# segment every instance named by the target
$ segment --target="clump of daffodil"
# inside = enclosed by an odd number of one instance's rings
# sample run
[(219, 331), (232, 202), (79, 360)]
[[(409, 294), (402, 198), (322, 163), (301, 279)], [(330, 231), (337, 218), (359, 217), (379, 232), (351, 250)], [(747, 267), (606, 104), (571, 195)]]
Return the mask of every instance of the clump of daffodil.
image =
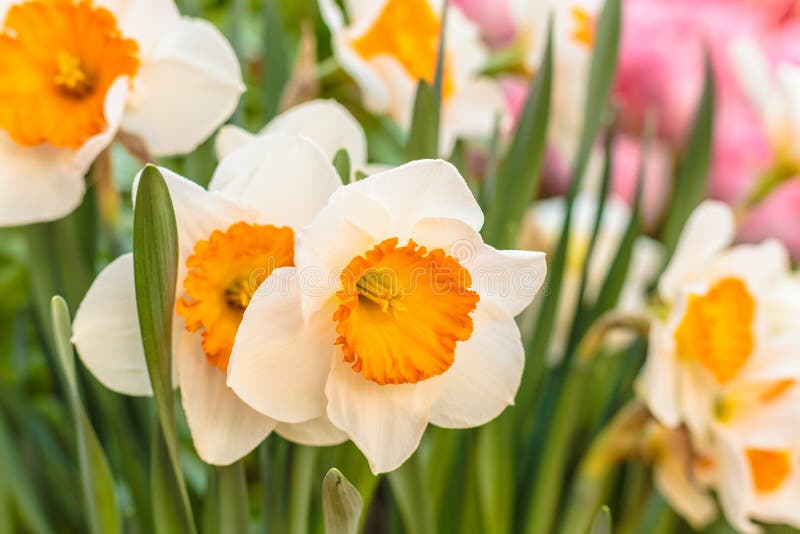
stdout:
[[(800, 512), (794, 503), (800, 489), (800, 337), (800, 279), (790, 271), (788, 253), (781, 243), (772, 239), (757, 245), (731, 246), (735, 233), (734, 215), (726, 205), (709, 201), (701, 205), (689, 219), (673, 258), (658, 284), (658, 294), (664, 306), (661, 314), (652, 322), (648, 357), (637, 387), (658, 423), (668, 429), (683, 429), (687, 434), (698, 486), (715, 490), (728, 521), (738, 529), (749, 533), (758, 530), (752, 520), (800, 525)], [(711, 519), (706, 498), (680, 502), (676, 508), (699, 523)]]
[(375, 473), (390, 471), (402, 464), (416, 449), (429, 422), (445, 428), (470, 428), (491, 421), (513, 402), (521, 377), (525, 355), (515, 317), (531, 302), (545, 278), (545, 258), (540, 252), (497, 250), (485, 244), (479, 234), (484, 215), (458, 171), (448, 162), (422, 159), (341, 187), (297, 238), (293, 267), (277, 268), (255, 294), (236, 335), (227, 382), (243, 400), (262, 413), (283, 422), (300, 422), (327, 418), (362, 450)]
[[(353, 78), (360, 87), (366, 107), (373, 112), (389, 115), (407, 130), (410, 123), (417, 84), (419, 80), (433, 81), (438, 57), (443, 2), (439, 0), (374, 0), (345, 2), (347, 19), (332, 0), (318, 0), (322, 15), (332, 33), (334, 55), (340, 64)], [(442, 123), (440, 145), (442, 154), (449, 154), (458, 138), (489, 138), (498, 116), (506, 113), (503, 95), (496, 83), (480, 75), (488, 57), (488, 51), (481, 41), (479, 29), (454, 6), (450, 4), (447, 17), (442, 90)]]
[[(197, 452), (205, 462), (228, 465), (248, 453), (273, 430), (297, 442), (318, 445), (340, 442), (347, 438), (323, 417), (290, 425), (252, 410), (225, 385), (233, 343), (241, 320), (260, 283), (274, 271), (295, 265), (296, 236), (342, 183), (328, 155), (314, 140), (313, 131), (298, 135), (308, 123), (306, 114), (299, 118), (291, 111), (277, 119), (269, 132), (228, 151), (217, 168), (207, 190), (182, 177), (162, 168), (173, 202), (178, 230), (179, 258), (178, 283), (173, 335), (174, 365), (185, 413)], [(103, 384), (119, 393), (148, 396), (151, 392), (137, 318), (132, 253), (115, 259), (97, 278), (76, 313), (73, 340), (84, 363)], [(338, 139), (341, 145), (365, 152), (364, 136), (355, 120), (341, 108), (327, 102), (313, 102), (303, 109), (315, 119), (312, 123), (317, 128), (322, 120), (330, 139)]]
[(136, 0), (125, 2), (114, 0), (22, 0), (0, 3), (0, 190), (0, 227), (56, 219), (70, 213), (81, 201), (85, 187), (83, 175), (98, 156), (120, 132), (138, 149), (155, 156), (189, 152), (201, 143), (232, 113), (244, 88), (236, 55), (221, 33), (207, 21), (181, 17), (172, 0)]

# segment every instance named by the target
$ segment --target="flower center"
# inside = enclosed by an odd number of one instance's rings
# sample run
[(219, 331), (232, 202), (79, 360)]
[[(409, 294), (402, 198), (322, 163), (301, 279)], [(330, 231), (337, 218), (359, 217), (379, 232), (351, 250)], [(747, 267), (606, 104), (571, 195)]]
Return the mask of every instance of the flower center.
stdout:
[(572, 16), (573, 26), (571, 38), (576, 42), (590, 48), (594, 45), (595, 37), (595, 22), (593, 17), (584, 9), (577, 6), (573, 6), (570, 11)]
[(717, 282), (704, 296), (690, 295), (686, 312), (674, 335), (678, 356), (685, 358), (695, 360), (712, 373), (718, 383), (724, 383), (734, 378), (748, 360), (754, 346), (753, 323), (755, 312), (755, 304), (744, 283), (738, 278), (726, 278)]
[(76, 98), (81, 98), (91, 92), (93, 83), (90, 76), (82, 65), (80, 60), (74, 55), (64, 52), (58, 54), (56, 59), (57, 71), (53, 81), (58, 88), (67, 95)]
[(103, 131), (107, 126), (104, 107), (106, 94), (113, 82), (120, 76), (134, 76), (139, 66), (138, 46), (135, 40), (123, 38), (113, 14), (106, 9), (94, 6), (91, 0), (27, 0), (10, 7), (0, 31), (0, 127), (17, 143), (26, 147), (45, 143), (64, 148), (79, 148), (91, 137)]
[[(408, 75), (416, 80), (423, 79), (431, 83), (434, 77), (438, 55), (441, 25), (440, 19), (434, 11), (428, 0), (388, 0), (371, 27), (363, 34), (354, 40), (352, 44), (357, 53), (367, 60), (383, 55), (392, 57), (401, 65)], [(453, 81), (445, 61), (445, 70), (443, 78), (442, 93), (443, 98), (449, 97), (453, 91)]]
[(468, 340), (474, 330), (471, 315), (480, 297), (470, 289), (471, 279), (468, 271), (441, 249), (428, 250), (411, 241), (399, 248), (397, 237), (381, 242), (363, 256), (353, 258), (341, 276), (342, 288), (337, 294), (340, 304), (333, 317), (338, 323), (336, 330), (339, 336), (335, 343), (342, 347), (345, 361), (353, 364), (352, 369), (380, 385), (418, 382), (445, 372), (453, 363), (457, 341)]
[(202, 329), (202, 346), (209, 363), (226, 371), (236, 333), (245, 309), (259, 286), (276, 268), (294, 265), (294, 231), (290, 228), (237, 222), (224, 231), (215, 230), (207, 240), (198, 241), (186, 263), (188, 272), (182, 284), (187, 295), (177, 301), (176, 311), (185, 321), (186, 329), (192, 333)]
[(790, 473), (791, 469), (790, 457), (788, 451), (782, 450), (759, 449), (753, 448), (746, 450), (746, 454), (750, 468), (752, 478), (757, 491), (761, 493), (767, 493), (772, 492), (780, 488)]

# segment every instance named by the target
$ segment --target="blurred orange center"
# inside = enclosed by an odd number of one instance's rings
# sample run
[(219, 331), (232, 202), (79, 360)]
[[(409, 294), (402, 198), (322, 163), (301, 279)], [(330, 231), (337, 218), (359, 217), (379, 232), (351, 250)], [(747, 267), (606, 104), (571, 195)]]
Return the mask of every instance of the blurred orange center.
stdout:
[(682, 357), (695, 360), (708, 369), (719, 383), (724, 383), (734, 378), (747, 361), (753, 349), (754, 339), (752, 325), (754, 318), (755, 304), (744, 283), (739, 278), (726, 278), (719, 281), (703, 296), (691, 295), (683, 318), (674, 334), (678, 354)]
[(4, 24), (0, 31), (0, 126), (18, 145), (31, 146), (46, 142), (58, 147), (77, 149), (91, 137), (103, 131), (107, 126), (104, 108), (106, 94), (113, 81), (120, 76), (133, 76), (139, 67), (138, 46), (134, 40), (123, 38), (113, 14), (104, 8), (95, 7), (90, 0), (30, 0), (14, 5), (8, 10)]
[(192, 333), (202, 329), (202, 346), (209, 363), (224, 371), (227, 367), (236, 333), (246, 308), (258, 287), (276, 268), (294, 265), (294, 233), (291, 228), (238, 222), (224, 231), (214, 231), (207, 240), (198, 241), (186, 263), (189, 272), (182, 283), (187, 296), (178, 300), (176, 308), (178, 314), (185, 319), (186, 329)]
[(472, 335), (473, 323), (470, 314), (476, 306), (480, 296), (470, 288), (471, 280), (469, 272), (441, 249), (427, 250), (412, 241), (399, 248), (397, 237), (382, 242), (362, 256), (353, 258), (341, 276), (343, 288), (337, 293), (341, 303), (333, 318), (338, 323), (336, 330), (339, 335), (336, 343), (342, 347), (345, 362), (353, 362), (353, 370), (381, 385), (415, 383), (443, 373), (453, 364), (456, 342), (466, 340)]
[(746, 449), (746, 454), (750, 468), (753, 481), (757, 491), (764, 493), (775, 491), (781, 486), (788, 476), (791, 469), (789, 453), (784, 450), (779, 450), (757, 449)]
[[(380, 13), (369, 29), (352, 43), (357, 53), (367, 60), (383, 55), (389, 56), (397, 60), (409, 76), (416, 80), (422, 79), (433, 83), (438, 55), (441, 22), (428, 0), (388, 0)], [(453, 81), (445, 61), (442, 91), (443, 98), (447, 98), (453, 91)]]
[(573, 5), (571, 12), (573, 23), (572, 39), (578, 43), (589, 47), (593, 46), (595, 38), (595, 23), (593, 17), (584, 9)]

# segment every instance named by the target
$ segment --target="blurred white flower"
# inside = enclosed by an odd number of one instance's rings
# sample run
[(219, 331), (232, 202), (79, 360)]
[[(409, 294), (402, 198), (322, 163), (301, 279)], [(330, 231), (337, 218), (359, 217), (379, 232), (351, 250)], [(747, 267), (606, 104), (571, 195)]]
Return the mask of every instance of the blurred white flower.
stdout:
[[(334, 56), (361, 88), (366, 107), (373, 112), (390, 115), (406, 130), (410, 124), (417, 83), (420, 78), (432, 83), (438, 54), (440, 37), (442, 0), (388, 0), (346, 1), (347, 20), (332, 0), (319, 0), (321, 12), (332, 33)], [(506, 115), (504, 99), (496, 83), (479, 75), (489, 54), (481, 39), (479, 29), (461, 13), (457, 7), (450, 5), (446, 29), (440, 144), (440, 154), (450, 154), (458, 138), (489, 138), (497, 117)]]
[(786, 247), (774, 240), (757, 245), (731, 246), (735, 229), (733, 214), (725, 204), (707, 201), (691, 215), (670, 265), (660, 279), (658, 289), (664, 308), (652, 322), (649, 354), (636, 389), (658, 421), (671, 429), (685, 424), (694, 447), (711, 461), (713, 472), (712, 482), (728, 520), (741, 531), (755, 531), (751, 520), (800, 524), (794, 501), (798, 494), (796, 475), (800, 397), (800, 280), (791, 273)]
[(291, 422), (326, 416), (354, 441), (376, 473), (394, 470), (416, 450), (428, 422), (450, 429), (480, 426), (498, 416), (514, 400), (525, 360), (520, 333), (513, 318), (529, 304), (545, 279), (545, 261), (542, 252), (500, 251), (484, 244), (479, 232), (484, 216), (457, 169), (443, 161), (425, 160), (413, 162), (340, 188), (298, 238), (294, 268), (277, 268), (257, 292), (242, 321), (232, 353), (228, 384), (249, 405), (277, 420)]
[(68, 1), (21, 0), (0, 2), (0, 190), (0, 225), (5, 226), (57, 219), (67, 214), (80, 203), (85, 189), (83, 176), (99, 153), (110, 144), (119, 130), (141, 139), (144, 149), (154, 156), (189, 152), (202, 142), (232, 113), (244, 88), (236, 55), (221, 33), (207, 21), (180, 17), (173, 0), (124, 0)]
[[(355, 150), (365, 150), (363, 133), (353, 118), (345, 113), (330, 121), (327, 103), (312, 103), (304, 108), (307, 114), (298, 115), (290, 111), (275, 120), (283, 130), (306, 134), (266, 133), (228, 152), (219, 165), (207, 190), (167, 170), (162, 170), (171, 194), (177, 220), (179, 248), (178, 295), (173, 334), (176, 373), (184, 408), (198, 455), (211, 464), (229, 464), (252, 450), (273, 428), (284, 437), (306, 444), (320, 445), (340, 442), (347, 438), (323, 417), (294, 421), (297, 425), (282, 424), (249, 408), (225, 384), (230, 353), (243, 313), (261, 282), (275, 269), (294, 265), (295, 235), (309, 222), (341, 183), (328, 155), (320, 147), (332, 138)], [(134, 395), (150, 395), (151, 390), (141, 342), (136, 309), (132, 254), (125, 254), (110, 264), (94, 282), (76, 314), (73, 340), (84, 363), (103, 384), (117, 392)], [(317, 130), (325, 133), (318, 144), (312, 140)], [(316, 120), (307, 120), (319, 109)]]
[[(561, 290), (549, 360), (552, 364), (563, 355), (569, 328), (575, 315), (578, 294), (599, 204), (594, 194), (582, 193), (575, 198), (569, 251)], [(631, 216), (629, 207), (611, 195), (606, 203), (593, 253), (587, 271), (586, 299), (591, 302), (597, 298), (623, 238)], [(663, 262), (663, 252), (659, 243), (646, 237), (639, 237), (634, 245), (633, 253), (621, 294), (616, 309), (621, 312), (640, 313), (645, 310), (647, 289), (654, 280)], [(566, 212), (566, 201), (562, 196), (535, 202), (529, 209), (523, 221), (519, 242), (520, 247), (529, 250), (543, 250), (551, 254), (556, 250)], [(608, 339), (615, 347), (631, 338), (622, 333), (613, 333)]]

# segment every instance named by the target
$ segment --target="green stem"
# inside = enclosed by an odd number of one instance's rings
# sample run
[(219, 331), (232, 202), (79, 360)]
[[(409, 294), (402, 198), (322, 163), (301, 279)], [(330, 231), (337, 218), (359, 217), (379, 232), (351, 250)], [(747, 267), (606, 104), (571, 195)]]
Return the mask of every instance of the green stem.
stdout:
[(216, 467), (214, 471), (217, 480), (220, 532), (238, 532), (245, 533), (248, 529), (249, 519), (248, 494), (243, 461), (239, 461), (229, 466)]
[(289, 533), (294, 534), (306, 534), (309, 530), (309, 515), (313, 485), (317, 482), (321, 485), (321, 478), (317, 481), (314, 476), (317, 458), (319, 452), (319, 448), (298, 445), (294, 447), (292, 463), (291, 482), (289, 500)]
[(430, 492), (425, 482), (423, 468), (418, 451), (397, 470), (388, 474), (388, 478), (392, 492), (407, 531), (422, 534), (433, 534), (436, 530), (434, 515), (429, 496)]

